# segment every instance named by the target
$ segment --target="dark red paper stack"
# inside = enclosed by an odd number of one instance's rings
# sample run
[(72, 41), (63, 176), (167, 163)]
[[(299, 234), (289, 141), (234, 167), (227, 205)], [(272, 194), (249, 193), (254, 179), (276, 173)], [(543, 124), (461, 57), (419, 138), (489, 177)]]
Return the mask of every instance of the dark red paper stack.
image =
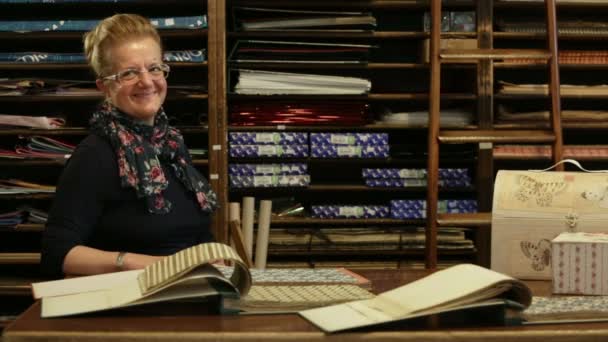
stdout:
[(247, 126), (278, 125), (282, 124), (287, 125), (348, 125), (350, 126), (366, 124), (370, 122), (369, 104), (363, 103), (332, 102), (324, 103), (308, 103), (296, 105), (292, 103), (274, 102), (261, 103), (233, 104), (230, 109), (230, 120), (232, 125)]

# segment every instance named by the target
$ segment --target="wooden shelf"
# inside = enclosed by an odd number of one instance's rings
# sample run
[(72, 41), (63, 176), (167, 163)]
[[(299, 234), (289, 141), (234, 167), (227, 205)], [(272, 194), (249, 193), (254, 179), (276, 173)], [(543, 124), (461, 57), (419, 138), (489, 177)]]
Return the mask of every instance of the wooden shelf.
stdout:
[[(281, 125), (271, 126), (240, 126), (232, 125), (228, 126), (228, 130), (234, 132), (255, 132), (264, 131), (268, 132), (281, 131), (314, 132), (341, 132), (364, 131), (376, 132), (375, 131), (403, 130), (424, 131), (428, 130), (428, 127), (424, 126), (415, 126), (403, 124), (398, 124), (377, 122), (364, 125), (342, 126), (328, 126), (324, 125), (310, 126)], [(470, 125), (463, 127), (463, 129), (472, 130), (477, 129), (478, 126)]]
[[(342, 185), (334, 184), (318, 185), (317, 184), (304, 187), (259, 187), (237, 188), (230, 188), (229, 191), (234, 193), (239, 192), (290, 192), (410, 192), (419, 193), (426, 190), (426, 186), (410, 187), (372, 187), (364, 185)], [(475, 190), (467, 187), (455, 187), (453, 188), (440, 188), (440, 192), (470, 192)]]
[(0, 279), (0, 295), (32, 296), (32, 292), (30, 284), (34, 282), (45, 281), (41, 278), (26, 278), (22, 277), (2, 276)]
[(456, 214), (438, 214), (438, 225), (442, 227), (489, 227), (491, 224), (491, 213), (487, 212), (487, 213)]
[[(596, 1), (592, 1), (585, 3), (584, 0), (556, 0), (556, 6), (561, 9), (572, 8), (608, 8), (608, 3), (601, 3)], [(516, 3), (518, 7), (524, 8), (539, 8), (544, 6), (544, 2), (536, 0), (538, 1), (519, 1)], [(497, 8), (507, 8), (512, 7), (515, 3), (511, 0), (497, 0), (494, 5)]]
[[(545, 40), (548, 36), (544, 33), (531, 33), (509, 32), (494, 32), (494, 38), (497, 40), (505, 39), (503, 40)], [(560, 40), (603, 40), (608, 39), (608, 32), (606, 33), (589, 35), (587, 34), (559, 34), (558, 36)]]
[[(495, 62), (494, 65), (495, 69), (547, 69), (547, 64), (539, 62), (537, 63), (524, 63), (502, 62)], [(608, 64), (566, 64), (560, 63), (559, 66), (560, 70), (601, 70), (608, 69)]]
[(13, 232), (17, 233), (22, 232), (41, 232), (45, 230), (45, 228), (44, 224), (20, 224), (13, 228), (0, 228), (0, 232)]
[(0, 136), (9, 136), (22, 135), (26, 136), (41, 135), (50, 136), (73, 135), (84, 135), (89, 133), (88, 129), (80, 127), (67, 127), (69, 128), (53, 129), (48, 130), (44, 129), (18, 129), (4, 130), (0, 130)]
[[(81, 41), (84, 32), (78, 31), (70, 32), (72, 31), (54, 31), (50, 32), (30, 32), (24, 33), (4, 32), (0, 32), (0, 39), (5, 41), (18, 40), (59, 40), (57, 41), (76, 40)], [(181, 29), (179, 30), (159, 30), (160, 38), (207, 38), (208, 33), (208, 29), (194, 30)]]
[[(279, 30), (275, 31), (269, 30), (257, 30), (252, 31), (228, 32), (228, 37), (236, 39), (269, 37), (274, 38), (283, 38), (287, 37), (294, 38), (333, 38), (338, 39), (342, 38), (373, 39), (413, 39), (418, 40), (430, 38), (429, 32), (413, 31), (356, 31), (352, 32), (335, 30), (320, 31), (294, 30)], [(476, 32), (445, 32), (441, 34), (443, 38), (476, 38)]]
[(23, 264), (36, 265), (40, 263), (40, 253), (0, 253), (0, 264), (7, 264), (11, 265), (18, 264)]
[(448, 49), (440, 51), (440, 58), (447, 60), (460, 60), (475, 59), (479, 60), (512, 59), (541, 59), (548, 60), (552, 55), (546, 50), (504, 49), (472, 49), (468, 50), (458, 49)]
[(445, 143), (459, 144), (468, 143), (490, 142), (497, 143), (549, 143), (554, 141), (556, 139), (552, 131), (531, 130), (527, 131), (503, 130), (477, 130), (471, 131), (447, 130), (445, 131), (441, 131), (438, 138), (440, 142)]
[[(429, 64), (423, 63), (381, 63), (377, 62), (363, 63), (299, 63), (295, 64), (291, 63), (254, 63), (232, 62), (229, 65), (240, 68), (249, 69), (260, 68), (260, 67), (276, 69), (312, 69), (312, 68), (321, 70), (326, 69), (338, 69), (371, 70), (429, 70)], [(447, 64), (445, 69), (474, 69), (475, 67), (470, 64)]]
[[(562, 122), (562, 128), (568, 130), (602, 130), (608, 128), (608, 122)], [(493, 125), (494, 128), (498, 130), (509, 129), (517, 129), (521, 130), (530, 129), (549, 128), (549, 123), (545, 122), (538, 122), (538, 123), (496, 124)]]
[(306, 225), (405, 225), (423, 225), (424, 221), (421, 219), (414, 219), (406, 220), (385, 218), (381, 219), (327, 219), (304, 217), (275, 217), (277, 216), (271, 218), (271, 224), (274, 225), (286, 226), (291, 225), (299, 226)]
[[(267, 6), (270, 4), (284, 8), (333, 8), (337, 7), (347, 9), (364, 9), (368, 8), (383, 9), (427, 9), (429, 5), (429, 0), (380, 0), (350, 1), (346, 2), (339, 0), (332, 0), (328, 1), (318, 0), (312, 0), (304, 2), (295, 2), (259, 0), (239, 0), (239, 5), (244, 6)], [(470, 7), (474, 4), (473, 0), (445, 0), (445, 6), (454, 7)]]
[[(90, 67), (85, 63), (14, 63), (0, 62), (0, 70), (30, 70), (34, 71), (41, 70), (55, 70), (59, 69), (66, 70), (88, 70)], [(168, 63), (172, 69), (181, 68), (202, 67), (206, 68), (208, 66), (208, 62), (170, 62)]]
[[(0, 97), (0, 102), (67, 102), (88, 101), (90, 102), (103, 100), (103, 96), (101, 93), (98, 95), (79, 95), (75, 94), (71, 95), (32, 95), (10, 96), (4, 96)], [(208, 94), (195, 94), (181, 95), (171, 94), (171, 90), (170, 88), (167, 97), (167, 101), (171, 101), (191, 99), (208, 99)]]
[(48, 200), (54, 198), (54, 194), (44, 193), (40, 194), (27, 194), (7, 195), (3, 195), (5, 194), (0, 195), (0, 200), (11, 200), (15, 199), (24, 200)]
[[(323, 250), (295, 251), (292, 249), (287, 248), (283, 249), (275, 249), (269, 246), (268, 256), (276, 257), (299, 256), (303, 257), (312, 256), (342, 256), (347, 257), (358, 256), (356, 257), (363, 256), (375, 257), (382, 256), (424, 256), (424, 249), (383, 250), (364, 250), (360, 249), (346, 250)], [(473, 256), (477, 252), (474, 250), (460, 250), (438, 249), (438, 255), (463, 256)]]
[[(429, 96), (428, 93), (375, 93), (363, 95), (281, 95), (245, 95), (233, 93), (229, 95), (230, 99), (237, 100), (245, 100), (250, 101), (255, 99), (260, 100), (268, 99), (295, 100), (315, 99), (316, 100), (351, 100), (374, 101), (408, 100), (428, 100)], [(442, 94), (441, 98), (444, 100), (476, 100), (477, 96), (473, 94)]]

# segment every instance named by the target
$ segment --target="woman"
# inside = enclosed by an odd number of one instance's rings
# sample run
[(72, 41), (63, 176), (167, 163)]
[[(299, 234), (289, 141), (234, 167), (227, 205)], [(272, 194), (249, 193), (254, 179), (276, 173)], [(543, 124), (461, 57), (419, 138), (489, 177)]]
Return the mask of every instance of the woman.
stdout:
[(167, 117), (162, 108), (166, 95), (169, 66), (163, 63), (160, 37), (148, 20), (138, 15), (118, 14), (104, 20), (84, 36), (84, 48), (88, 61), (97, 76), (96, 86), (105, 94), (105, 101), (91, 118), (91, 134), (80, 143), (61, 175), (43, 239), (42, 254), (42, 270), (49, 275), (84, 275), (142, 268), (167, 255), (187, 247), (213, 239), (209, 229), (209, 214), (216, 206), (216, 196), (210, 189), (209, 184), (191, 164), (191, 160), (181, 134), (167, 124)]

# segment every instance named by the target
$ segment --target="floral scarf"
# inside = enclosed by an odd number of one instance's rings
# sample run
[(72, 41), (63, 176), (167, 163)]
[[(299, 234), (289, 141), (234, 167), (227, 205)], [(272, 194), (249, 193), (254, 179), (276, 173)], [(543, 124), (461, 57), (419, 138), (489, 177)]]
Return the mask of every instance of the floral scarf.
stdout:
[(168, 213), (171, 209), (171, 203), (163, 197), (163, 191), (169, 186), (161, 165), (161, 161), (170, 164), (179, 180), (183, 183), (186, 188), (194, 193), (201, 209), (206, 212), (210, 212), (218, 206), (216, 194), (212, 191), (209, 183), (192, 165), (190, 156), (180, 132), (169, 125), (167, 116), (162, 108), (157, 113), (153, 127), (137, 122), (107, 101), (93, 115), (90, 122), (92, 132), (104, 137), (108, 138), (116, 152), (122, 187), (133, 187), (139, 199), (145, 196), (149, 212), (159, 214)]

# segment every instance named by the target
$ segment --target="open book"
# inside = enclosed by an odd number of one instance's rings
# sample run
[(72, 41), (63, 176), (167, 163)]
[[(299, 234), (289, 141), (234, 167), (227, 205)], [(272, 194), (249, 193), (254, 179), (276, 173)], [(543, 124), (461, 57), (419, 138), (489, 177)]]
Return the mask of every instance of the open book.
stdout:
[[(205, 243), (186, 249), (167, 257), (143, 269), (37, 283), (32, 284), (34, 297), (42, 300), (41, 317), (58, 317), (160, 302), (200, 301), (206, 299), (222, 313), (236, 313), (246, 311), (252, 313), (283, 312), (295, 312), (303, 309), (374, 297), (365, 287), (372, 287), (368, 280), (347, 270), (339, 269), (316, 270), (310, 269), (275, 269), (250, 271), (231, 247), (218, 243)], [(215, 263), (222, 260), (231, 262), (234, 266), (228, 267)]]
[(319, 308), (311, 309), (299, 312), (299, 314), (326, 332), (334, 332), (389, 323), (399, 322), (432, 315), (491, 306), (508, 301), (521, 310), (529, 306), (532, 298), (530, 289), (523, 283), (518, 280), (482, 267), (470, 264), (461, 264), (435, 273), (411, 283), (383, 293), (371, 299), (355, 301)]
[[(64, 316), (165, 301), (233, 294), (237, 297), (246, 294), (251, 286), (251, 276), (245, 264), (231, 247), (218, 243), (205, 243), (185, 249), (175, 254), (166, 257), (143, 269), (37, 283), (31, 284), (35, 299), (42, 298), (41, 317), (51, 317)], [(229, 280), (210, 264), (222, 260), (232, 261), (235, 265), (232, 275)]]

